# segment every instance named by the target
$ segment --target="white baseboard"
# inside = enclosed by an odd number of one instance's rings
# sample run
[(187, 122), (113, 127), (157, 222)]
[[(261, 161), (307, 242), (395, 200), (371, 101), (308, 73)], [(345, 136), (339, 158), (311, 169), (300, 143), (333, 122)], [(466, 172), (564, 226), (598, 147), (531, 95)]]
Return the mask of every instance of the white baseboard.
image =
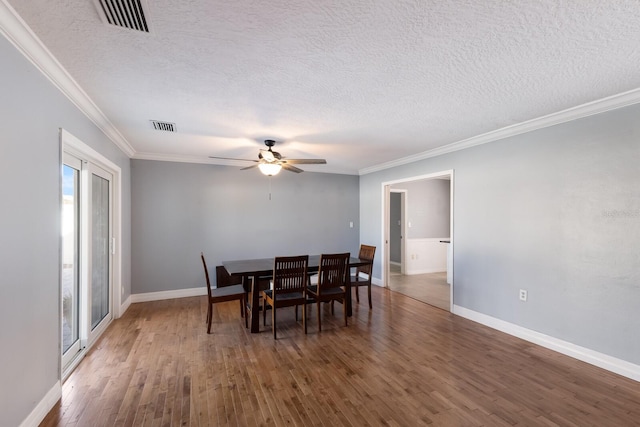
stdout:
[(431, 269), (419, 269), (409, 270), (405, 271), (405, 275), (413, 275), (424, 274), (439, 273), (446, 272), (446, 269), (438, 268), (433, 268)]
[(118, 315), (116, 318), (120, 318), (124, 314), (131, 304), (132, 296), (130, 295), (122, 304), (120, 307)]
[(492, 328), (571, 357), (626, 377), (636, 381), (640, 381), (640, 366), (596, 351), (573, 344), (508, 322), (459, 306), (453, 305), (453, 313), (460, 316)]
[(131, 303), (145, 302), (179, 298), (198, 296), (203, 296), (207, 294), (206, 287), (201, 287), (197, 288), (183, 289), (178, 290), (164, 291), (136, 294), (131, 294), (130, 299)]
[(57, 381), (44, 397), (20, 425), (20, 427), (36, 427), (38, 426), (61, 397), (61, 382)]

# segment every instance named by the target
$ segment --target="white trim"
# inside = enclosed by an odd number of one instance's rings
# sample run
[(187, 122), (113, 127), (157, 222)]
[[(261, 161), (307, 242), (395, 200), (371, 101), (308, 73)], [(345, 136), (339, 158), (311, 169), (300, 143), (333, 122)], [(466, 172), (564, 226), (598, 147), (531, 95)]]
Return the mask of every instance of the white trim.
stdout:
[(126, 311), (130, 307), (131, 303), (131, 295), (120, 305), (118, 313), (118, 318), (122, 317)]
[(126, 139), (117, 129), (100, 109), (47, 48), (18, 14), (5, 0), (0, 0), (0, 32), (46, 77), (119, 148), (128, 156), (132, 157), (135, 153), (134, 149)]
[(61, 397), (61, 382), (57, 381), (30, 413), (22, 422), (19, 427), (36, 427), (38, 426)]
[(444, 271), (440, 268), (429, 268), (425, 269), (413, 269), (409, 270), (404, 274), (407, 275), (418, 275), (425, 274), (442, 273), (446, 273), (446, 268)]
[(543, 116), (494, 130), (424, 152), (358, 170), (359, 176), (403, 165), (457, 151), (521, 134), (601, 113), (635, 104), (640, 103), (640, 89), (635, 89), (617, 94)]
[(570, 343), (499, 319), (456, 305), (453, 308), (453, 313), (462, 317), (522, 339), (571, 357), (637, 381), (640, 381), (640, 366), (599, 352)]
[(206, 287), (197, 287), (199, 288), (182, 289), (178, 290), (162, 291), (137, 294), (132, 294), (130, 297), (131, 303), (136, 303), (154, 301), (180, 298), (198, 296), (203, 296), (207, 294)]

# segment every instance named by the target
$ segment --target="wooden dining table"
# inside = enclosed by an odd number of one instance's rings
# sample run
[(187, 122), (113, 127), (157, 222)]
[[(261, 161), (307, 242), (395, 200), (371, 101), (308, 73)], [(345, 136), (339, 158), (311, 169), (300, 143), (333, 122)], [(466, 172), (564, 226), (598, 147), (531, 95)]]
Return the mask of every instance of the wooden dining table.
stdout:
[[(263, 258), (259, 259), (254, 259), (223, 261), (222, 264), (230, 276), (241, 276), (244, 287), (246, 292), (251, 293), (250, 299), (247, 299), (247, 307), (251, 314), (251, 332), (255, 333), (259, 332), (259, 292), (262, 290), (258, 287), (262, 278), (266, 278), (272, 275), (274, 264), (274, 258)], [(349, 273), (346, 288), (345, 307), (348, 316), (352, 316), (351, 292), (350, 275)], [(318, 272), (320, 261), (320, 255), (310, 255), (308, 263), (308, 272)], [(349, 266), (351, 268), (363, 266), (373, 261), (368, 260), (364, 260), (354, 257), (350, 257)]]

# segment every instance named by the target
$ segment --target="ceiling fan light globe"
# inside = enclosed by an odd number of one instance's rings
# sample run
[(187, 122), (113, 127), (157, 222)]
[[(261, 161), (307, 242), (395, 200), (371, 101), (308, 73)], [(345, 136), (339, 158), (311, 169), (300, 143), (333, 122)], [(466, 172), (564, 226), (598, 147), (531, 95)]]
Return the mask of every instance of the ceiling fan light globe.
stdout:
[(283, 167), (279, 164), (275, 163), (262, 163), (258, 165), (258, 166), (261, 172), (265, 175), (269, 176), (273, 176), (278, 174), (282, 168)]

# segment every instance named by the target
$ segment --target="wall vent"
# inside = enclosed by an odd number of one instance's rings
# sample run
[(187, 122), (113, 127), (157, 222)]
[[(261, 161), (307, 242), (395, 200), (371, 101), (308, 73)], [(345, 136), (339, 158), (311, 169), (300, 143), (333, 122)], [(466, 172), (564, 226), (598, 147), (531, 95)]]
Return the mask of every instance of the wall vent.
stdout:
[(103, 22), (116, 26), (149, 33), (150, 29), (146, 4), (146, 0), (94, 0), (95, 5)]
[(177, 132), (177, 131), (175, 123), (165, 122), (161, 121), (151, 120), (150, 122), (155, 130), (170, 132)]

